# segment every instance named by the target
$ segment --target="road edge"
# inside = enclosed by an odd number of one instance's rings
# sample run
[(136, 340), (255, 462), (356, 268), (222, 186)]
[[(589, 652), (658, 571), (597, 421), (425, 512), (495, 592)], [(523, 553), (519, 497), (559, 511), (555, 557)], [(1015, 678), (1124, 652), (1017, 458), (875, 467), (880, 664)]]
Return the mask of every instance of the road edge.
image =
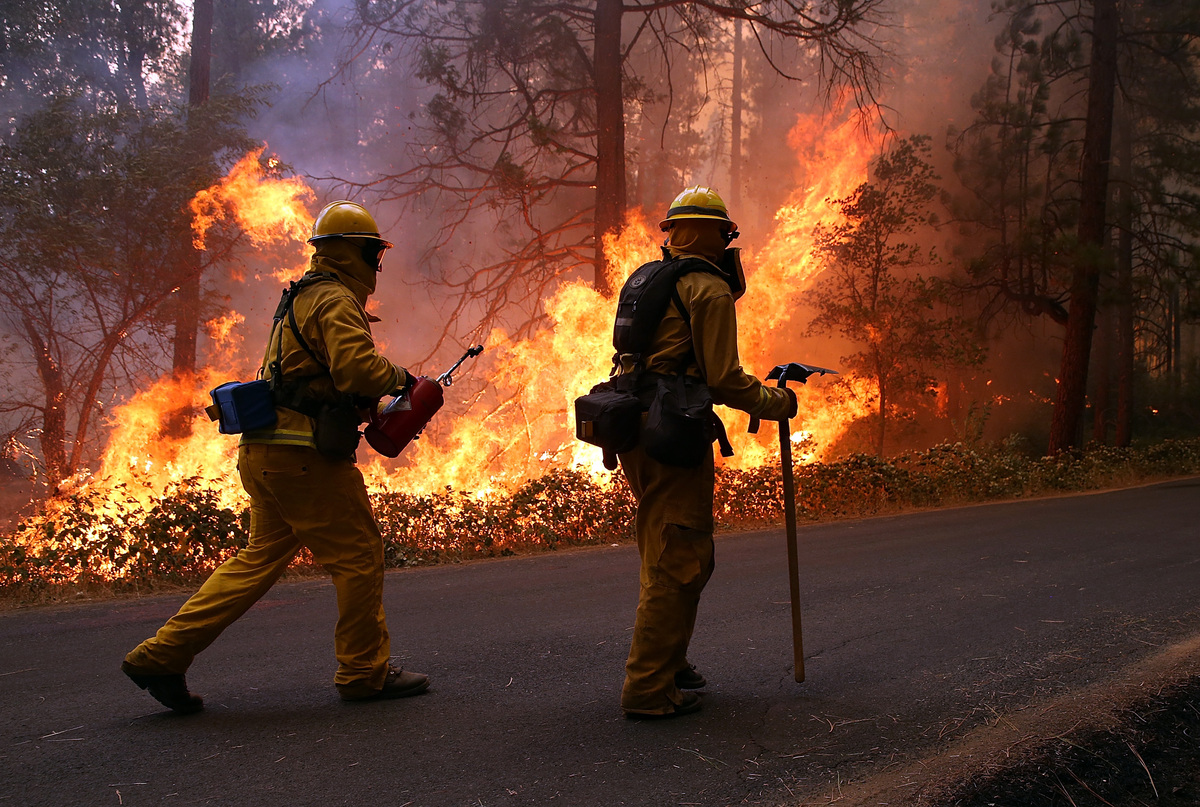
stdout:
[(1149, 657), (1121, 669), (1116, 674), (1071, 693), (1031, 702), (997, 717), (931, 754), (889, 765), (858, 780), (841, 780), (832, 792), (810, 793), (793, 807), (814, 807), (838, 802), (839, 807), (874, 807), (881, 804), (898, 807), (936, 804), (963, 781), (1000, 772), (1046, 748), (1048, 744), (1072, 736), (1114, 729), (1128, 705), (1147, 699), (1175, 683), (1200, 675), (1200, 633), (1166, 646)]

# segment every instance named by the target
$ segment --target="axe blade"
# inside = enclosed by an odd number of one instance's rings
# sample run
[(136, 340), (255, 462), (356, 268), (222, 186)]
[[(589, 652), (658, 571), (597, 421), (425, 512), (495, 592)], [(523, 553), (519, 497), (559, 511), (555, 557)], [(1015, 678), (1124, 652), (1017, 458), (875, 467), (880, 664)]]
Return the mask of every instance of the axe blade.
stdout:
[(767, 375), (767, 380), (779, 380), (779, 386), (784, 386), (787, 381), (798, 381), (804, 384), (811, 375), (839, 374), (835, 370), (797, 362), (776, 365)]

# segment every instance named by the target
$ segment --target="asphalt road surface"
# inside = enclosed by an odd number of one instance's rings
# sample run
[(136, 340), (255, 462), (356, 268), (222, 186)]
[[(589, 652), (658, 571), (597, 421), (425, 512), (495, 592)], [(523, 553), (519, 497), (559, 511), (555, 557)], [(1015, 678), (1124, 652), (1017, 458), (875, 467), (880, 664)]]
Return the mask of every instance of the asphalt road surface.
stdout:
[(205, 696), (206, 711), (186, 718), (165, 712), (118, 671), (122, 655), (174, 613), (183, 596), (17, 610), (0, 614), (0, 807), (47, 805), (479, 805), (684, 805), (797, 804), (803, 794), (835, 793), (839, 779), (918, 758), (995, 715), (1099, 681), (1176, 640), (1200, 633), (1200, 478), (1137, 489), (800, 527), (807, 682), (793, 682), (784, 538), (781, 529), (718, 538), (716, 572), (702, 602), (691, 658), (709, 679), (703, 712), (671, 721), (626, 721), (617, 704), (637, 595), (637, 550), (623, 546), (389, 573), (384, 595), (395, 652), (406, 666), (431, 675), (431, 692), (415, 699), (343, 705), (332, 687), (334, 590), (322, 579), (280, 584), (197, 660), (189, 674), (190, 687)]

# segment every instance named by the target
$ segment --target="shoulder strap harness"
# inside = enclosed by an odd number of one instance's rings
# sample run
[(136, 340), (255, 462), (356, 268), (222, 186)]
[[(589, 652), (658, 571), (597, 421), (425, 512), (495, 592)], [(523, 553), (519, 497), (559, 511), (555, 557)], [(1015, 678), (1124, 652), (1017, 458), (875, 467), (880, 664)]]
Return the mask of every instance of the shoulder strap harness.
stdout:
[[(330, 378), (329, 367), (309, 345), (303, 336), (297, 322), (294, 310), (294, 298), (304, 289), (321, 282), (340, 282), (335, 274), (330, 272), (310, 272), (297, 281), (293, 281), (283, 290), (280, 301), (273, 315), (273, 334), (278, 333), (274, 358), (269, 364), (271, 371), (271, 387), (277, 406), (299, 412), (313, 418), (319, 414), (322, 404), (328, 402), (319, 400), (309, 394), (309, 383), (319, 378)], [(281, 364), (283, 331), (281, 325), (286, 316), (288, 326), (300, 347), (322, 368), (322, 372), (288, 379), (284, 377)]]
[[(635, 365), (628, 382), (635, 388), (644, 369), (643, 356), (666, 313), (669, 303), (673, 300), (690, 330), (690, 313), (684, 304), (677, 287), (679, 279), (687, 274), (698, 271), (719, 274), (718, 267), (700, 258), (674, 258), (664, 246), (662, 259), (645, 263), (632, 273), (623, 286), (619, 296), (613, 336), (614, 354), (610, 376), (617, 374), (623, 354), (632, 356)], [(733, 451), (722, 423), (714, 413), (713, 420), (722, 456), (733, 456)], [(694, 355), (694, 349), (683, 357), (679, 371), (681, 377), (684, 373), (684, 369)]]

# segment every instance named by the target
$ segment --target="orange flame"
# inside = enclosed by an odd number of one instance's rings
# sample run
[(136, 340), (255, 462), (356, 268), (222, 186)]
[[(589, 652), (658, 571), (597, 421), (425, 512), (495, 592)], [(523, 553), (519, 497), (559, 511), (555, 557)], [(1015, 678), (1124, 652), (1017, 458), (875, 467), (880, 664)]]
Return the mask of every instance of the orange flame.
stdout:
[[(398, 464), (359, 452), (372, 491), (435, 492), (448, 487), (486, 497), (559, 466), (582, 467), (601, 481), (610, 478), (601, 465), (600, 450), (575, 440), (572, 402), (609, 373), (615, 299), (580, 281), (564, 282), (545, 303), (546, 326), (528, 339), (517, 339), (498, 328), (491, 333), (474, 375), (489, 380), (481, 390), (469, 391), (469, 383), (447, 389), (447, 406)], [(257, 366), (256, 350), (244, 351), (239, 330), (243, 317), (231, 311), (207, 324), (214, 349), (207, 368), (188, 383), (165, 378), (114, 411), (113, 429), (96, 478), (79, 484), (109, 487), (113, 507), (148, 507), (173, 484), (193, 477), (217, 492), (225, 506), (238, 507), (245, 497), (231, 470), (237, 438), (215, 436), (215, 428), (200, 412), (209, 401), (206, 390), (228, 379), (250, 377)], [(825, 199), (846, 195), (864, 179), (872, 148), (849, 123), (829, 131), (816, 117), (800, 118), (789, 139), (803, 162), (805, 181), (776, 214), (773, 232), (746, 259), (750, 291), (738, 305), (744, 366), (760, 375), (779, 361), (802, 360), (830, 366), (837, 362), (798, 336), (805, 293), (821, 269), (809, 248), (813, 226), (835, 215)], [(194, 197), (194, 235), (199, 249), (215, 223), (232, 219), (257, 245), (303, 243), (313, 222), (305, 206), (315, 195), (301, 180), (270, 177), (261, 165), (261, 148), (238, 162), (223, 180)], [(862, 379), (843, 378), (840, 393), (826, 381), (799, 388), (800, 417), (792, 423), (797, 453), (804, 462), (819, 459), (853, 420), (873, 412), (871, 385)], [(641, 210), (632, 212), (622, 232), (605, 240), (610, 286), (617, 289), (639, 264), (656, 256), (660, 235)], [(721, 409), (737, 454), (728, 464), (740, 469), (778, 461), (778, 446), (770, 428), (757, 437), (745, 434), (746, 415)], [(168, 439), (170, 417), (185, 400), (194, 408), (187, 437)], [(401, 465), (428, 469), (417, 475)]]
[[(564, 282), (545, 304), (547, 326), (527, 340), (515, 340), (499, 329), (490, 334), (480, 370), (490, 386), (471, 400), (458, 400), (457, 415), (440, 415), (432, 435), (409, 448), (407, 459), (417, 467), (438, 469), (436, 474), (417, 476), (391, 471), (378, 459), (365, 468), (372, 489), (429, 493), (447, 486), (483, 495), (539, 475), (555, 465), (581, 466), (602, 481), (606, 476), (598, 449), (573, 439), (573, 400), (609, 374), (616, 296), (606, 297), (584, 282)], [(846, 195), (865, 179), (871, 148), (851, 122), (828, 132), (817, 119), (802, 118), (792, 132), (793, 145), (806, 157), (806, 174), (814, 179), (794, 194), (777, 214), (775, 227), (763, 248), (746, 259), (749, 291), (739, 305), (739, 333), (749, 371), (762, 372), (785, 360), (794, 340), (787, 329), (821, 267), (810, 252), (812, 227), (835, 214), (825, 199)], [(803, 458), (812, 462), (833, 444), (851, 421), (872, 412), (866, 382), (854, 378), (840, 395), (816, 383), (796, 390), (802, 404), (796, 431), (806, 438)], [(632, 211), (622, 232), (605, 240), (609, 286), (618, 290), (635, 268), (656, 255), (661, 236), (642, 211)], [(737, 453), (726, 464), (743, 470), (778, 460), (778, 444), (768, 428), (758, 437), (746, 434), (748, 416), (733, 410), (719, 409)]]
[[(261, 161), (265, 146), (248, 154), (238, 162), (220, 182), (196, 194), (189, 204), (193, 214), (193, 243), (196, 249), (204, 250), (208, 232), (217, 222), (231, 218), (256, 246), (277, 242), (298, 241), (303, 243), (311, 230), (313, 218), (305, 206), (316, 198), (312, 189), (299, 178), (268, 178)], [(271, 157), (271, 168), (279, 162)]]
[[(211, 401), (206, 391), (230, 379), (252, 377), (258, 364), (253, 351), (247, 356), (239, 329), (245, 317), (232, 310), (204, 324), (210, 346), (207, 368), (187, 378), (164, 377), (113, 410), (108, 440), (95, 475), (83, 474), (65, 484), (63, 488), (106, 492), (101, 511), (111, 513), (136, 509), (148, 510), (165, 491), (185, 480), (194, 479), (218, 493), (222, 506), (234, 507), (245, 501), (243, 491), (230, 471), (236, 451), (236, 438), (217, 437), (203, 410)], [(270, 177), (260, 161), (265, 147), (248, 153), (216, 184), (197, 193), (192, 200), (194, 247), (205, 250), (206, 236), (219, 221), (233, 220), (255, 245), (304, 245), (313, 220), (304, 205), (316, 196), (301, 179)], [(188, 413), (180, 422), (180, 411)]]

